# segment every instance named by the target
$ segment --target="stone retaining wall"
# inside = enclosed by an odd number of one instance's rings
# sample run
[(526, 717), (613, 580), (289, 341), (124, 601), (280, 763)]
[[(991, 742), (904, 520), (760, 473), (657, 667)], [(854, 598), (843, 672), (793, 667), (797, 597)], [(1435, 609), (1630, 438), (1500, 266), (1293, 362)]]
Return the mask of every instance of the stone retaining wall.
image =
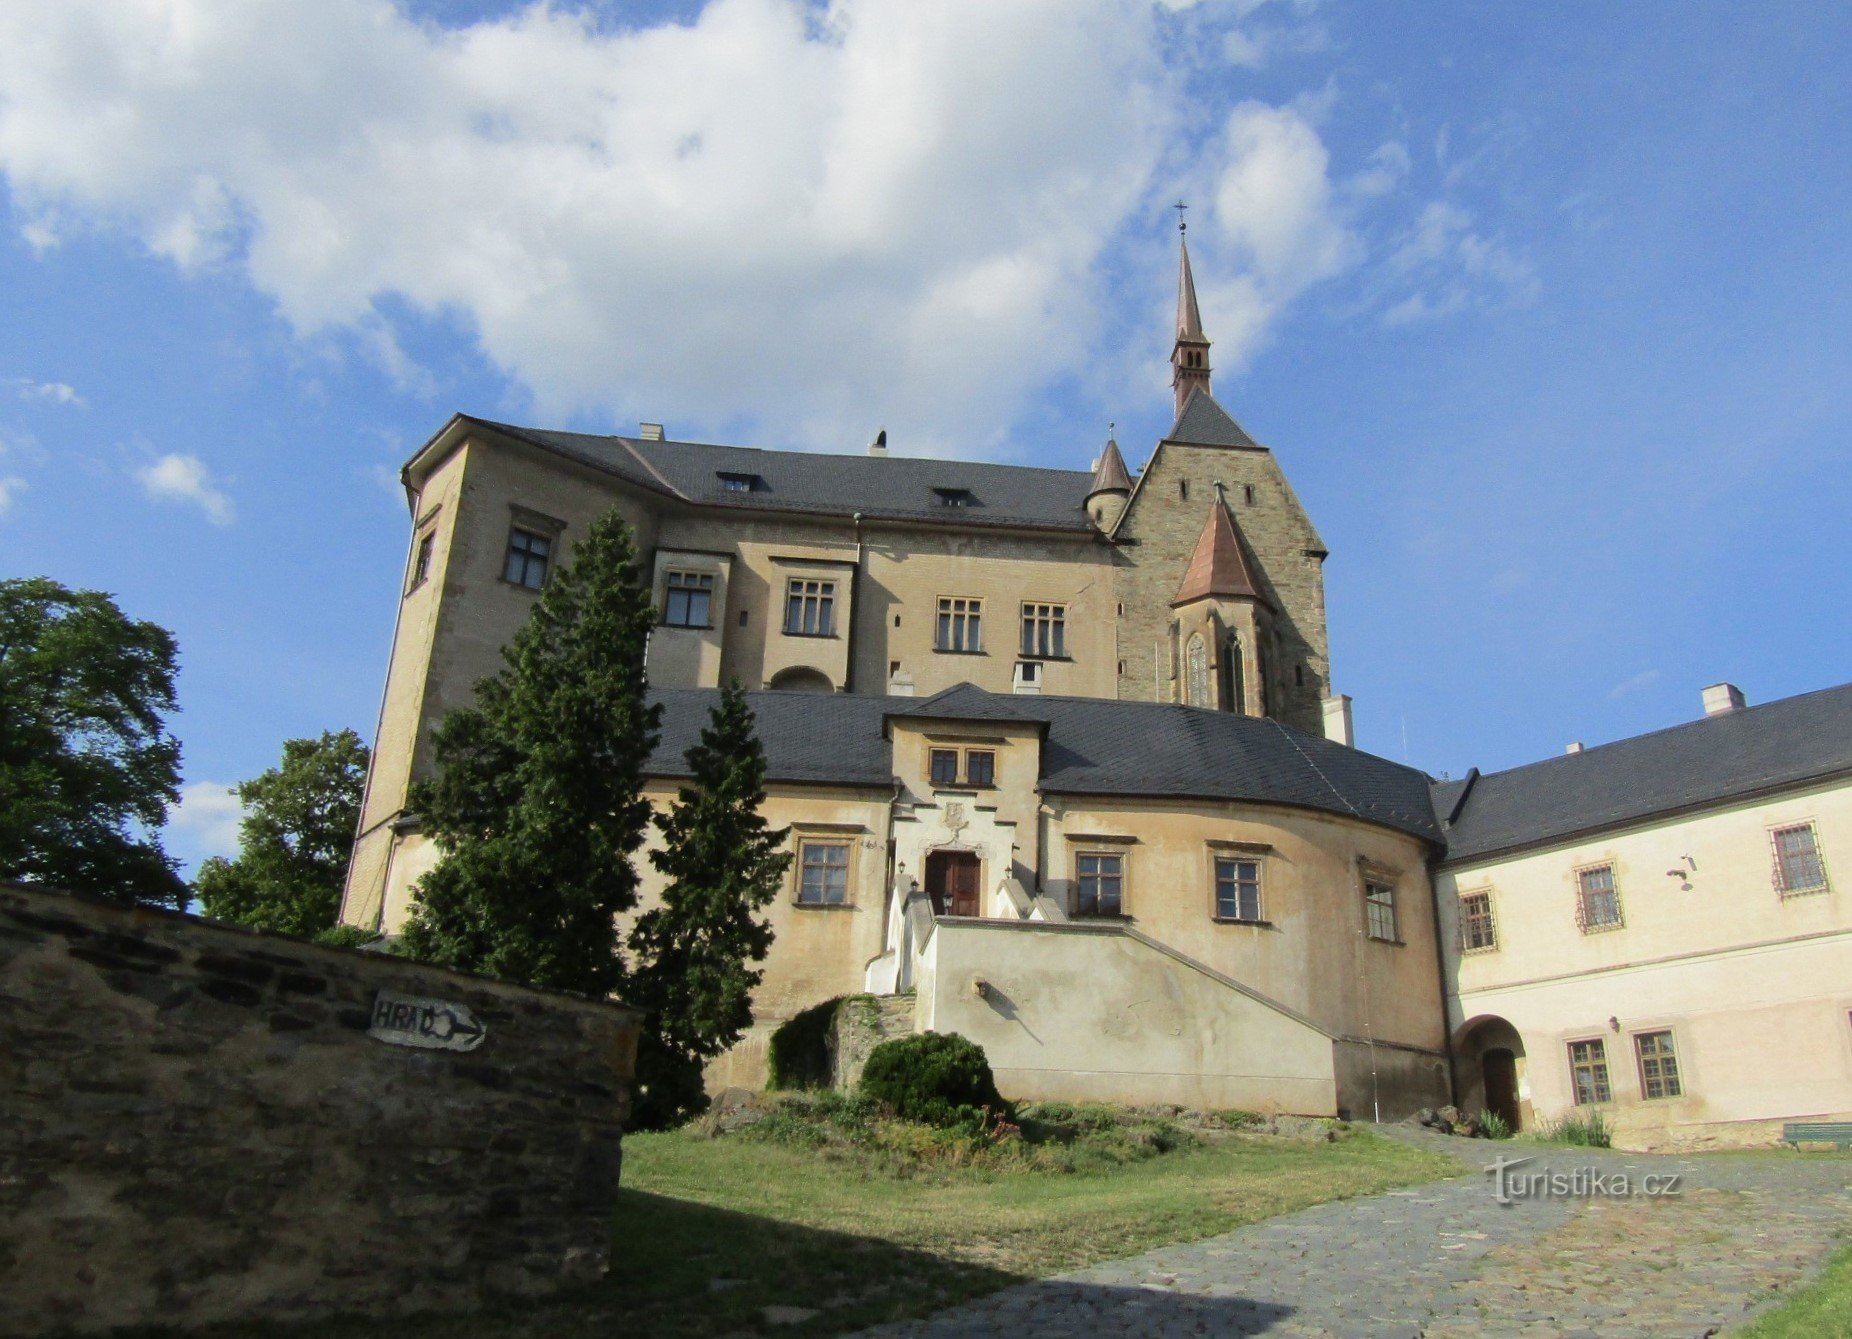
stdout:
[[(392, 958), (11, 885), (0, 885), (0, 1335), (95, 1331), (132, 1324), (186, 1326), (245, 1317), (304, 1318), (336, 1312), (391, 1314), (468, 1305), (480, 1292), (537, 1293), (596, 1278), (605, 1268), (639, 1016), (627, 1008), (527, 990)], [(381, 995), (461, 1006), (448, 1013), (399, 1009), (398, 1045), (370, 1034)]]

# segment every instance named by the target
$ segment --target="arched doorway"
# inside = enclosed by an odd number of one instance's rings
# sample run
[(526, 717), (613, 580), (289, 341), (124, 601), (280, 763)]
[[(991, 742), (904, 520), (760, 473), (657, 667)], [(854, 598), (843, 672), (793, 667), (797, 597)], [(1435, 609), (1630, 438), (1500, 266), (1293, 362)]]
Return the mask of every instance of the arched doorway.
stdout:
[(1507, 1020), (1497, 1016), (1483, 1015), (1470, 1020), (1456, 1033), (1455, 1052), (1458, 1058), (1459, 1106), (1470, 1115), (1485, 1110), (1500, 1116), (1515, 1133), (1526, 1125), (1523, 1074), (1525, 1052), (1521, 1036)]
[(772, 690), (794, 692), (827, 694), (835, 691), (831, 682), (821, 671), (807, 667), (796, 667), (782, 670), (773, 677), (767, 686)]

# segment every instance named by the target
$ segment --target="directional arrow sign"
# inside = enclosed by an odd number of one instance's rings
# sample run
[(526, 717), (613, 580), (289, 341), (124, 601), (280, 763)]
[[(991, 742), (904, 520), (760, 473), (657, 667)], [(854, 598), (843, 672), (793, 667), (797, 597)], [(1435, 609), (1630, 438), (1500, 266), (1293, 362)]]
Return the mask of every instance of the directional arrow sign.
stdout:
[(481, 1045), (487, 1030), (464, 1005), (444, 1000), (399, 995), (383, 990), (377, 993), (368, 1030), (370, 1036), (389, 1044), (421, 1048), (470, 1051)]

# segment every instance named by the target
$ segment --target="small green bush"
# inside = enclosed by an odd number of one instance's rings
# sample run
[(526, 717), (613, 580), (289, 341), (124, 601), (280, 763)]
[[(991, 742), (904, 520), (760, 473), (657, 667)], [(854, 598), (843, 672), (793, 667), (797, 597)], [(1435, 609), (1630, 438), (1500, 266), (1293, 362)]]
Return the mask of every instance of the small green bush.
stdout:
[(1481, 1112), (1478, 1122), (1481, 1134), (1488, 1139), (1499, 1140), (1511, 1139), (1513, 1133), (1509, 1125), (1501, 1115), (1488, 1109)]
[(1014, 1120), (1014, 1110), (998, 1093), (990, 1066), (981, 1047), (959, 1035), (926, 1033), (897, 1038), (877, 1045), (870, 1054), (860, 1080), (859, 1093), (884, 1105), (903, 1119), (945, 1127), (982, 1126), (991, 1118)]
[(1583, 1116), (1569, 1116), (1546, 1128), (1542, 1137), (1552, 1142), (1584, 1147), (1607, 1148), (1612, 1147), (1612, 1131), (1606, 1124), (1600, 1111), (1594, 1110)]
[(379, 932), (348, 924), (342, 923), (325, 928), (312, 936), (313, 942), (325, 946), (349, 948), (359, 948), (373, 943), (381, 938)]

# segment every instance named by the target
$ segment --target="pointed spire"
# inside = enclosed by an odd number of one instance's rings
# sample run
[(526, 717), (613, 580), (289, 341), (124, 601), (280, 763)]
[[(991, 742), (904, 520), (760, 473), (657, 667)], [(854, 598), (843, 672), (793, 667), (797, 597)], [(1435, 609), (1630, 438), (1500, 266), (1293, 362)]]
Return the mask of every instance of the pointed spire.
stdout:
[(1129, 473), (1115, 439), (1110, 436), (1105, 449), (1097, 464), (1088, 497), (1109, 492), (1130, 493), (1132, 485)]
[(1176, 607), (1204, 598), (1221, 597), (1249, 598), (1265, 603), (1247, 560), (1246, 553), (1218, 483), (1216, 487), (1217, 495), (1172, 605)]
[(1210, 389), (1209, 341), (1203, 331), (1187, 245), (1187, 229), (1181, 215), (1185, 206), (1179, 202), (1180, 249), (1177, 331), (1172, 357), (1176, 415), (1181, 418), (1193, 391), (1200, 387), (1206, 394)]

